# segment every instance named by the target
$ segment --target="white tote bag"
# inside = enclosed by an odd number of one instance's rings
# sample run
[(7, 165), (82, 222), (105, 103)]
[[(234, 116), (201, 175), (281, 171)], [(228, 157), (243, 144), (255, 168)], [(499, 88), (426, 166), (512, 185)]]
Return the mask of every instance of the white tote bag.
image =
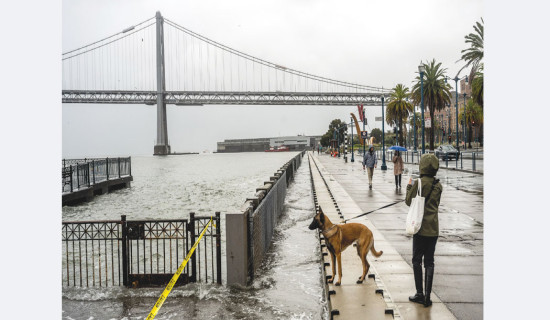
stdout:
[(422, 186), (420, 178), (418, 180), (418, 187), (416, 197), (413, 198), (409, 209), (406, 221), (406, 232), (411, 235), (416, 234), (419, 230), (421, 226), (424, 213), (425, 198), (421, 196), (422, 192)]

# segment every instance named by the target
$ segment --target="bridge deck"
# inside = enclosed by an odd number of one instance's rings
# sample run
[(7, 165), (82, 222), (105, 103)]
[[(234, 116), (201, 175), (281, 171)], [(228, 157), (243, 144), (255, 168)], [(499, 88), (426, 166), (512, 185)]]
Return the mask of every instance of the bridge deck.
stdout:
[[(186, 105), (316, 105), (353, 106), (359, 104), (370, 106), (377, 106), (382, 104), (382, 97), (389, 97), (388, 92), (358, 92), (354, 93), (346, 92), (285, 92), (277, 91), (273, 92), (205, 91), (164, 91), (164, 100), (165, 104)], [(88, 103), (129, 104), (139, 104), (156, 105), (158, 93), (154, 91), (127, 91), (105, 90), (62, 90), (62, 103)]]

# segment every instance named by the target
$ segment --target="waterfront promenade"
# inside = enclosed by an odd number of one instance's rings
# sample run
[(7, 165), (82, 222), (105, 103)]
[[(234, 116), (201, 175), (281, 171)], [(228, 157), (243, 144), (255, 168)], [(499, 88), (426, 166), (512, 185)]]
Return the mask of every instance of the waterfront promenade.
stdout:
[[(365, 224), (373, 231), (376, 249), (385, 251), (383, 255), (376, 259), (369, 254), (368, 258), (373, 268), (371, 273), (375, 274), (378, 286), (385, 292), (384, 297), (387, 307), (394, 309), (396, 318), (407, 319), (483, 319), (483, 194), (482, 177), (478, 176), (474, 182), (482, 185), (472, 186), (471, 180), (466, 189), (456, 183), (460, 178), (455, 171), (452, 176), (446, 176), (445, 170), (440, 170), (438, 176), (442, 182), (444, 190), (442, 196), (439, 214), (440, 222), (440, 235), (435, 254), (435, 274), (432, 294), (433, 306), (429, 308), (408, 301), (408, 296), (415, 292), (411, 261), (412, 247), (412, 238), (404, 233), (404, 226), (408, 208), (403, 202), (351, 221)], [(361, 157), (356, 157), (355, 162), (344, 163), (343, 158), (333, 158), (325, 154), (319, 155), (315, 153), (312, 158), (316, 163), (345, 219), (405, 198), (407, 179), (405, 174), (402, 179), (402, 189), (395, 189), (392, 163), (387, 161), (388, 171), (381, 171), (381, 158), (374, 173), (373, 190), (368, 190), (368, 179), (361, 166)], [(344, 279), (357, 277), (347, 266), (349, 262), (343, 259)], [(340, 309), (340, 319), (350, 319)], [(351, 250), (357, 261), (355, 250)], [(317, 195), (321, 203), (321, 195)], [(406, 167), (413, 168), (413, 164)], [(330, 272), (328, 266), (325, 271)]]

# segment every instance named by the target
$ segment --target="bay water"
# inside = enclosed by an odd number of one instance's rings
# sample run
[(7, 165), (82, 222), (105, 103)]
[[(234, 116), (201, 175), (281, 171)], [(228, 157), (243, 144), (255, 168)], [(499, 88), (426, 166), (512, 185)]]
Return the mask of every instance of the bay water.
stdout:
[[(225, 214), (239, 211), (246, 198), (254, 195), (256, 188), (261, 186), (285, 163), (298, 154), (294, 152), (276, 153), (230, 153), (156, 157), (150, 156), (132, 157), (132, 173), (134, 180), (131, 187), (96, 197), (91, 201), (77, 206), (65, 206), (62, 210), (62, 221), (103, 220), (119, 219), (122, 214), (126, 215), (128, 220), (186, 218), (193, 212), (200, 216), (212, 215), (218, 210), (222, 214), (222, 265), (224, 285), (196, 283), (174, 288), (155, 319), (327, 319), (327, 309), (320, 269), (320, 249), (316, 232), (308, 230), (314, 209), (307, 155), (303, 159), (293, 181), (288, 187), (283, 212), (274, 233), (272, 246), (250, 286), (226, 286), (225, 245)], [(64, 287), (62, 291), (62, 319), (145, 319), (164, 288), (143, 288), (135, 289), (122, 287), (94, 288)]]

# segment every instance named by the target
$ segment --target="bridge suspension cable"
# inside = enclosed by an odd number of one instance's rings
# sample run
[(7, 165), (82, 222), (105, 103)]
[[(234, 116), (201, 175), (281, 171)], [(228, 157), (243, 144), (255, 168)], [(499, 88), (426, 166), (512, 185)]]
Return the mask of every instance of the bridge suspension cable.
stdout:
[(99, 43), (114, 37), (125, 33), (129, 31), (134, 29), (134, 28), (143, 24), (155, 18), (156, 17), (152, 17), (148, 19), (135, 25), (125, 29), (119, 32), (107, 37), (89, 44), (76, 49), (71, 50), (62, 54), (62, 56), (64, 56), (73, 52), (75, 52), (94, 45), (95, 44)]
[(154, 31), (155, 22), (152, 17), (135, 25), (102, 39), (62, 54), (62, 90), (117, 90), (150, 91), (155, 90), (155, 43), (156, 39)]
[(389, 90), (378, 87), (358, 84), (342, 81), (332, 79), (311, 74), (282, 66), (253, 56), (227, 46), (203, 36), (192, 31), (170, 20), (165, 18), (166, 23), (175, 28), (195, 38), (228, 52), (253, 62), (272, 68), (276, 70), (280, 70), (287, 73), (322, 82), (359, 90), (369, 90), (382, 93), (385, 92), (389, 92)]

